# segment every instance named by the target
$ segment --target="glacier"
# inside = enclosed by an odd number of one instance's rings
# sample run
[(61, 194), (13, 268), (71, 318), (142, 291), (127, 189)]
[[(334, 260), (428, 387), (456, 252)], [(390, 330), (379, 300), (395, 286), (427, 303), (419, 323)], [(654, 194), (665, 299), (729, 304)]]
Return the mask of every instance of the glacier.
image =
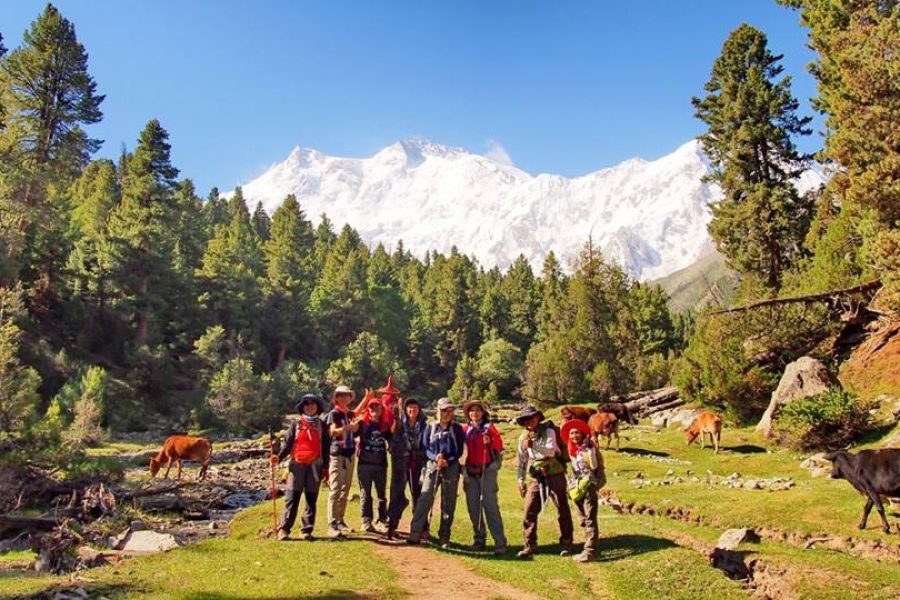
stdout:
[[(337, 229), (349, 223), (372, 248), (380, 242), (391, 251), (401, 238), (405, 248), (420, 257), (432, 249), (446, 254), (453, 247), (474, 256), (484, 268), (506, 267), (522, 254), (537, 272), (551, 249), (567, 268), (590, 237), (592, 245), (637, 280), (653, 280), (693, 264), (715, 249), (706, 227), (711, 218), (709, 204), (722, 196), (719, 187), (702, 179), (712, 169), (697, 139), (654, 161), (635, 158), (575, 178), (546, 174), (532, 175), (502, 160), (418, 138), (409, 138), (390, 145), (368, 158), (331, 157), (310, 148), (296, 147), (285, 160), (270, 167), (264, 173), (241, 187), (251, 211), (259, 201), (271, 215), (289, 193), (296, 195), (304, 212), (316, 225), (325, 213)], [(825, 182), (825, 176), (814, 167), (800, 176), (796, 185), (802, 193)]]

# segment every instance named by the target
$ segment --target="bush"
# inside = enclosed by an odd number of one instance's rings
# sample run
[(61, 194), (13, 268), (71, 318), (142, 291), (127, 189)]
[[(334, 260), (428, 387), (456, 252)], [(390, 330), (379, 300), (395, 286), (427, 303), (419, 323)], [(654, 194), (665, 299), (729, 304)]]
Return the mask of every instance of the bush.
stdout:
[(863, 433), (870, 429), (872, 423), (868, 405), (859, 401), (854, 393), (837, 388), (832, 388), (822, 394), (795, 400), (783, 408), (776, 421), (776, 431), (782, 440), (795, 448), (803, 450), (826, 449), (832, 450), (845, 447), (854, 441)]
[(235, 358), (224, 364), (221, 370), (212, 377), (208, 397), (209, 405), (213, 413), (225, 426), (228, 431), (245, 433), (257, 430), (263, 430), (271, 426), (280, 426), (283, 416), (289, 409), (279, 403), (278, 394), (272, 394), (272, 377), (268, 375), (261, 377), (254, 373), (252, 361), (246, 358)]
[(68, 440), (77, 445), (94, 445), (100, 442), (102, 437), (101, 423), (106, 402), (107, 388), (107, 373), (102, 367), (92, 366), (87, 369), (79, 384), (79, 396), (74, 406), (74, 418), (66, 436)]

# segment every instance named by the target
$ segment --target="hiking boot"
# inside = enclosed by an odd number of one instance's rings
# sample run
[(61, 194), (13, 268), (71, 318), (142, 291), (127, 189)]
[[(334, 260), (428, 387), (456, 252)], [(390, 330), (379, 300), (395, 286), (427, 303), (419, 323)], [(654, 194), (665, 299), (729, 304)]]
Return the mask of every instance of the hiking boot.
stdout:
[(314, 538), (311, 532), (301, 532), (299, 539), (303, 541), (310, 541)]
[(411, 535), (404, 541), (408, 544), (415, 545), (420, 543), (421, 542), (421, 538), (417, 536)]
[(377, 531), (376, 527), (370, 522), (364, 522), (361, 528), (362, 532), (367, 533), (376, 533)]
[(384, 521), (377, 521), (374, 526), (376, 531), (383, 534), (387, 532), (389, 529), (388, 524)]
[(518, 552), (516, 556), (519, 558), (530, 558), (535, 554), (535, 549), (531, 547), (527, 546)]
[(342, 520), (338, 522), (338, 527), (343, 535), (348, 535), (354, 533), (353, 529), (347, 525), (345, 521)]
[(475, 541), (470, 547), (471, 551), (477, 552), (481, 552), (485, 550), (486, 546), (485, 542), (481, 541)]
[(559, 556), (564, 557), (570, 556), (574, 553), (570, 544), (566, 544), (562, 544), (560, 549)]
[(330, 526), (327, 534), (329, 538), (335, 539), (339, 539), (344, 537), (343, 533), (338, 527), (334, 526)]
[(389, 527), (386, 534), (386, 539), (390, 540), (394, 540), (396, 536), (396, 529), (394, 528)]
[(587, 551), (583, 551), (571, 558), (576, 562), (583, 563), (591, 562), (594, 558), (594, 553)]
[(507, 553), (507, 549), (506, 547), (502, 547), (500, 548), (495, 548), (493, 551), (493, 555), (497, 557), (505, 556)]
[(445, 550), (450, 549), (451, 545), (449, 539), (443, 539), (443, 538), (439, 540), (439, 546), (440, 548)]
[(279, 529), (277, 532), (277, 540), (280, 541), (284, 541), (289, 539), (289, 532), (283, 529)]

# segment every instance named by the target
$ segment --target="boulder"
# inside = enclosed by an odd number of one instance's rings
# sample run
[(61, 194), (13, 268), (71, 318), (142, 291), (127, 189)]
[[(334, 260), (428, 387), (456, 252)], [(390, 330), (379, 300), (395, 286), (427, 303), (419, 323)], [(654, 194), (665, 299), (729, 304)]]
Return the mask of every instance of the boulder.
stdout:
[(173, 535), (160, 533), (148, 530), (130, 532), (121, 545), (120, 549), (125, 552), (140, 553), (161, 552), (170, 550), (179, 546)]
[(759, 542), (759, 537), (753, 529), (742, 528), (740, 529), (729, 529), (722, 534), (716, 544), (715, 548), (728, 551), (735, 550), (742, 542)]
[(839, 384), (829, 373), (823, 364), (816, 359), (804, 356), (787, 365), (779, 383), (772, 395), (769, 406), (755, 429), (768, 437), (772, 437), (774, 423), (778, 413), (784, 406), (799, 398), (804, 398), (822, 393)]
[(800, 463), (800, 468), (808, 470), (813, 477), (817, 477), (828, 476), (832, 470), (832, 463), (825, 458), (825, 453), (819, 453), (809, 457)]
[(699, 408), (674, 408), (654, 413), (651, 417), (651, 424), (655, 427), (671, 427), (676, 426), (682, 429), (687, 429), (701, 411)]

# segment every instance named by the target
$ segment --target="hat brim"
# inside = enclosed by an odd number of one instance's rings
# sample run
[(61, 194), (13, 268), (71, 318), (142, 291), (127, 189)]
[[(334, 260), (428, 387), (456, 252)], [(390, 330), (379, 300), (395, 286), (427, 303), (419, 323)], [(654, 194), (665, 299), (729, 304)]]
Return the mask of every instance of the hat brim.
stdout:
[(355, 391), (351, 390), (349, 392), (345, 391), (340, 391), (335, 390), (332, 395), (332, 401), (340, 394), (348, 394), (350, 395), (350, 399), (351, 403), (356, 397)]
[(477, 400), (473, 400), (465, 403), (462, 410), (463, 414), (467, 415), (471, 408), (475, 406), (479, 406), (483, 412), (487, 412), (486, 408), (482, 402)]
[(545, 417), (542, 411), (538, 411), (528, 415), (521, 415), (514, 420), (519, 426), (524, 425), (524, 423), (532, 418), (532, 417), (537, 416), (539, 417), (539, 421), (545, 420)]
[(294, 406), (294, 412), (298, 413), (302, 412), (303, 408), (306, 404), (315, 403), (317, 410), (317, 414), (324, 412), (324, 408), (322, 403), (317, 399), (310, 399), (308, 400), (302, 400)]
[(563, 424), (560, 431), (560, 435), (565, 443), (569, 442), (570, 433), (576, 429), (582, 433), (585, 437), (589, 437), (591, 432), (587, 423), (579, 419), (573, 419)]

